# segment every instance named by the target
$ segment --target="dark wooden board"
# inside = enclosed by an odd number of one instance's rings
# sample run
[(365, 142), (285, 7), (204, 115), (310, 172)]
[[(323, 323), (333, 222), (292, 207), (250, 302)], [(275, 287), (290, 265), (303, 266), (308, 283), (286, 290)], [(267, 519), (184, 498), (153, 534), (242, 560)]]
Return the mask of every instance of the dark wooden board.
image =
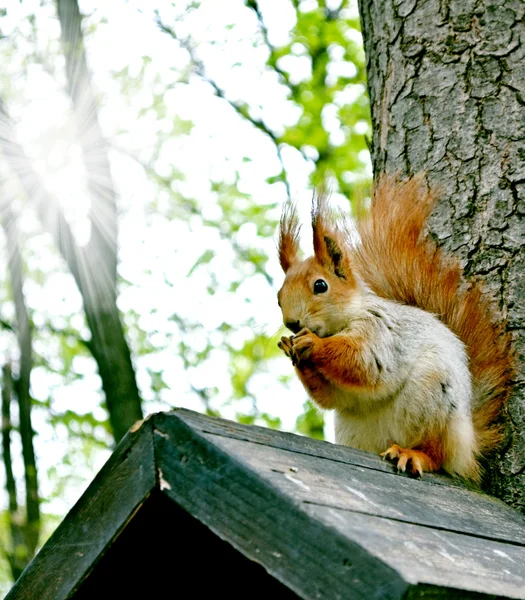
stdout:
[(359, 545), (322, 524), (319, 520), (310, 518), (305, 511), (298, 510), (292, 501), (268, 484), (257, 474), (213, 445), (175, 416), (157, 415), (154, 419), (154, 438), (157, 465), (162, 474), (160, 486), (170, 498), (249, 558), (261, 564), (273, 575), (305, 599), (329, 598), (333, 600), (352, 598), (367, 600), (378, 599), (386, 600), (402, 598), (409, 586), (398, 574), (380, 559), (372, 556)]
[[(154, 580), (159, 598), (172, 576), (179, 581), (195, 562), (195, 575), (209, 576), (212, 562), (225, 577), (237, 578), (239, 573), (228, 573), (229, 562), (261, 582), (249, 598), (266, 589), (280, 590), (265, 595), (277, 597), (352, 599), (480, 598), (525, 598), (525, 517), (499, 501), (467, 489), (445, 477), (426, 476), (420, 481), (398, 476), (390, 467), (373, 455), (285, 433), (241, 425), (183, 410), (152, 416), (140, 429), (127, 435), (96, 478), (8, 595), (7, 599), (61, 600), (92, 597), (116, 597), (120, 580), (127, 597), (153, 589), (146, 584), (160, 568), (164, 572)], [(202, 559), (185, 560), (185, 549), (197, 557), (202, 546)], [(187, 537), (196, 535), (204, 541), (191, 545)], [(264, 578), (263, 568), (281, 584)], [(165, 540), (167, 549), (160, 557), (158, 548)], [(146, 573), (139, 573), (141, 563), (149, 565)], [(220, 590), (229, 590), (227, 580), (221, 582)], [(114, 575), (107, 590), (103, 582)], [(173, 572), (166, 570), (163, 566), (173, 564)], [(197, 582), (206, 590), (207, 580)], [(285, 594), (282, 584), (292, 591)]]
[(128, 433), (86, 491), (71, 510), (55, 532), (33, 560), (8, 594), (5, 600), (66, 600), (90, 571), (106, 549), (122, 530), (156, 485), (151, 421), (146, 421), (136, 433)]
[(201, 433), (219, 448), (263, 476), (284, 494), (300, 502), (313, 503), (435, 528), (463, 533), (492, 540), (503, 541), (525, 546), (525, 516), (507, 506), (502, 502), (486, 495), (457, 487), (435, 486), (423, 480), (408, 479), (394, 474), (323, 459), (317, 457), (210, 434)]
[[(398, 474), (394, 465), (387, 461), (382, 460), (378, 455), (315, 439), (252, 425), (248, 426), (224, 419), (210, 417), (196, 412), (184, 409), (178, 409), (167, 414), (173, 414), (196, 430), (220, 436), (247, 441), (269, 447), (278, 448), (329, 460), (362, 467), (393, 474), (399, 477), (411, 478), (406, 474)], [(452, 478), (445, 474), (425, 474), (425, 481), (432, 484), (474, 489), (475, 485), (467, 485), (461, 480)]]
[[(452, 594), (453, 589), (460, 590), (463, 598), (468, 593), (525, 599), (525, 517), (498, 500), (460, 487), (404, 478), (389, 472), (328, 458), (333, 447), (327, 443), (322, 458), (300, 450), (303, 438), (283, 440), (297, 436), (279, 434), (279, 444), (270, 445), (250, 440), (252, 427), (234, 426), (234, 437), (230, 437), (232, 423), (196, 416), (186, 411), (178, 411), (172, 416), (158, 416), (154, 422), (155, 439), (163, 440), (156, 448), (163, 456), (163, 476), (170, 488), (167, 493), (223, 536), (285, 581), (293, 579), (289, 572), (279, 573), (271, 552), (260, 547), (273, 547), (275, 530), (293, 534), (281, 538), (278, 554), (285, 557), (286, 544), (301, 550), (302, 564), (293, 563), (295, 568), (307, 573), (310, 584), (317, 578), (314, 566), (307, 561), (319, 562), (319, 556), (308, 556), (307, 533), (297, 511), (310, 515), (310, 528), (316, 520), (327, 526), (328, 531), (312, 539), (319, 540), (321, 535), (332, 539), (337, 530), (351, 547), (347, 554), (347, 566), (352, 563), (356, 544), (359, 548), (360, 573), (366, 565), (365, 549), (370, 559), (380, 559), (397, 571), (412, 588), (405, 592), (415, 598), (417, 588), (426, 597), (432, 594)], [(279, 512), (280, 522), (261, 518), (269, 504)], [(337, 564), (329, 547), (323, 549), (324, 557), (330, 557), (330, 564)], [(359, 592), (350, 585), (346, 598), (358, 597)], [(373, 582), (368, 581), (366, 594), (373, 598)], [(319, 575), (319, 589), (330, 584)], [(383, 581), (379, 570), (374, 578), (379, 587)], [(342, 581), (342, 573), (330, 573), (331, 577)], [(303, 598), (307, 591), (294, 587)], [(323, 571), (329, 573), (330, 565), (323, 565)], [(202, 491), (207, 485), (211, 486), (203, 496)], [(289, 450), (297, 443), (299, 451)], [(286, 519), (292, 519), (294, 524), (286, 525)], [(254, 498), (242, 486), (250, 488)], [(257, 485), (267, 490), (263, 495)], [(259, 544), (255, 553), (253, 543)]]
[(336, 530), (349, 539), (356, 540), (374, 556), (378, 556), (402, 575), (404, 579), (414, 584), (422, 583), (438, 587), (483, 593), (499, 597), (525, 598), (525, 548), (517, 546), (489, 541), (472, 536), (399, 522), (322, 506), (305, 505), (307, 513)]

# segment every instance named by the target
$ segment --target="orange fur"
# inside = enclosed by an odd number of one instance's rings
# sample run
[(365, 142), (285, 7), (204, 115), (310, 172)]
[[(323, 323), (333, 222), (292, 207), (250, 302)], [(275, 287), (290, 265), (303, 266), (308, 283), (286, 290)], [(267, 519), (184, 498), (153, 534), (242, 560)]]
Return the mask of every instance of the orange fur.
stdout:
[(514, 356), (511, 346), (511, 335), (505, 331), (504, 324), (488, 298), (483, 295), (480, 285), (463, 279), (459, 261), (439, 248), (433, 240), (423, 234), (424, 227), (436, 201), (436, 196), (425, 188), (422, 176), (404, 182), (385, 176), (379, 180), (373, 197), (370, 215), (358, 224), (361, 242), (353, 253), (359, 273), (368, 286), (380, 297), (416, 306), (437, 316), (461, 339), (467, 348), (474, 388), (473, 420), (480, 452), (491, 450), (501, 439), (501, 428), (494, 424), (508, 396), (514, 371)]
[(298, 260), (299, 246), (299, 238), (300, 226), (295, 206), (291, 203), (287, 203), (280, 218), (279, 253), (280, 264), (284, 272), (288, 271), (291, 265)]
[(356, 388), (367, 388), (373, 386), (373, 376), (364, 361), (364, 354), (358, 340), (334, 336), (322, 339), (307, 330), (304, 330), (292, 338), (282, 337), (279, 346), (292, 360), (301, 381), (311, 395), (322, 408), (334, 408), (334, 395), (337, 388), (349, 389)]
[(365, 388), (373, 385), (370, 370), (364, 362), (364, 356), (362, 350), (362, 345), (359, 340), (346, 337), (333, 336), (324, 339), (319, 345), (315, 354), (315, 364), (318, 371), (326, 378), (341, 388)]
[[(501, 428), (495, 423), (508, 396), (514, 371), (514, 358), (510, 338), (489, 299), (483, 295), (480, 284), (465, 282), (458, 260), (438, 247), (423, 231), (435, 203), (435, 195), (425, 188), (422, 176), (406, 182), (383, 176), (375, 190), (370, 213), (357, 224), (362, 243), (353, 247), (344, 217), (331, 212), (324, 194), (314, 198), (312, 213), (314, 256), (300, 261), (298, 243), (299, 225), (294, 207), (288, 204), (281, 219), (279, 258), (286, 277), (278, 296), (285, 325), (297, 335), (282, 338), (278, 345), (292, 361), (304, 386), (320, 407), (336, 411), (336, 440), (351, 446), (379, 452), (395, 441), (382, 455), (397, 461), (399, 470), (408, 469), (414, 474), (441, 469), (478, 481), (480, 477), (479, 453), (492, 449), (501, 439)], [(404, 348), (411, 348), (410, 334), (420, 324), (427, 338), (414, 338), (420, 357), (407, 360)], [(445, 373), (454, 373), (454, 400), (448, 396)], [(435, 317), (407, 309), (400, 304), (412, 305)], [(438, 325), (436, 316), (449, 328)]]
[(410, 471), (413, 475), (421, 477), (424, 471), (428, 472), (437, 471), (441, 468), (443, 461), (443, 457), (442, 453), (434, 456), (428, 452), (422, 450), (403, 448), (394, 443), (391, 447), (381, 454), (385, 459), (397, 461), (397, 470), (405, 472), (408, 465)]
[(420, 445), (417, 449), (426, 455), (434, 468), (431, 470), (439, 470), (443, 463), (445, 454), (444, 452), (442, 440), (442, 435), (436, 435), (433, 439), (429, 439)]
[(318, 372), (315, 366), (303, 362), (300, 366), (296, 366), (296, 371), (301, 382), (309, 392), (311, 396), (320, 407), (324, 409), (330, 409), (334, 408), (334, 388), (330, 382)]

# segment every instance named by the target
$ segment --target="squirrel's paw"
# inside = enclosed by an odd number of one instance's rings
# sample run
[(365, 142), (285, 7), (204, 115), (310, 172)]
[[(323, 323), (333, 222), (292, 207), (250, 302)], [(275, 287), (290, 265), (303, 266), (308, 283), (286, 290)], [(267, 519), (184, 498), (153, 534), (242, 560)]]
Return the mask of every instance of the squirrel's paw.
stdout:
[(294, 352), (292, 338), (283, 336), (278, 343), (278, 347), (285, 353), (285, 355), (291, 359), (293, 365), (295, 365), (297, 361), (296, 357)]
[(435, 470), (433, 463), (429, 456), (420, 450), (408, 449), (403, 448), (394, 443), (393, 445), (380, 455), (385, 459), (396, 462), (397, 460), (397, 470), (402, 472), (409, 471), (414, 477), (422, 477), (423, 471), (428, 471)]
[(311, 356), (314, 347), (319, 338), (307, 328), (303, 328), (299, 333), (291, 338), (294, 352), (298, 360), (308, 360)]

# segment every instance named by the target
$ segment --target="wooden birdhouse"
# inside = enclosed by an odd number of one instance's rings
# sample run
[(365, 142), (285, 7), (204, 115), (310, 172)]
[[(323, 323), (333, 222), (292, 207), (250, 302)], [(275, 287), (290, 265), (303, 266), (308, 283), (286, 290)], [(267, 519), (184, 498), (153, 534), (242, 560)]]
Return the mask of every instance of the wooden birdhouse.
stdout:
[(493, 498), (471, 490), (445, 476), (425, 475), (420, 481), (396, 474), (393, 467), (373, 455), (294, 435), (207, 417), (183, 409), (170, 413), (154, 415), (128, 433), (98, 475), (12, 589), (6, 599), (42, 600), (140, 598), (316, 599), (525, 598), (525, 516)]

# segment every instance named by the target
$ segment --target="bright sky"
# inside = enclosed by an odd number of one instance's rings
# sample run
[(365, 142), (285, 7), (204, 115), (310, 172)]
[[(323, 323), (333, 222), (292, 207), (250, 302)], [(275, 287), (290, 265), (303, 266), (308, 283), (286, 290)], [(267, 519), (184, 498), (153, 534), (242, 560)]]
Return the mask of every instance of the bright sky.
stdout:
[[(256, 19), (240, 0), (203, 0), (199, 9), (187, 15), (188, 1), (175, 2), (109, 1), (81, 0), (81, 11), (90, 16), (86, 22), (88, 60), (101, 103), (100, 119), (105, 136), (116, 145), (111, 152), (112, 174), (119, 193), (120, 223), (120, 274), (130, 284), (122, 287), (118, 305), (124, 313), (135, 311), (142, 330), (158, 332), (149, 339), (159, 350), (134, 360), (147, 413), (179, 405), (201, 411), (203, 406), (191, 390), (191, 385), (216, 387), (222, 390), (212, 404), (232, 419), (236, 412), (250, 412), (251, 401), (226, 404), (231, 389), (227, 353), (218, 349), (198, 368), (186, 370), (176, 351), (180, 333), (170, 317), (175, 313), (191, 322), (202, 323), (203, 331), (192, 334), (192, 347), (204, 349), (208, 337), (220, 343), (217, 327), (226, 320), (235, 327), (234, 341), (239, 347), (255, 333), (242, 324), (251, 316), (256, 316), (257, 329), (274, 335), (282, 324), (275, 296), (282, 277), (276, 256), (274, 239), (256, 239), (253, 223), (242, 225), (237, 241), (257, 245), (272, 257), (268, 269), (276, 284), (271, 288), (262, 276), (249, 276), (235, 295), (227, 292), (228, 283), (238, 275), (233, 266), (234, 255), (228, 240), (221, 240), (216, 229), (205, 228), (197, 218), (187, 223), (178, 219), (167, 193), (159, 194), (136, 159), (149, 162), (159, 137), (171, 131), (176, 117), (195, 123), (190, 135), (171, 137), (161, 148), (155, 166), (158, 174), (169, 177), (174, 167), (184, 174), (184, 181), (173, 181), (172, 188), (188, 197), (198, 198), (200, 210), (206, 217), (217, 218), (216, 196), (210, 189), (210, 180), (233, 182), (238, 172), (240, 189), (261, 204), (282, 203), (286, 196), (283, 184), (268, 184), (265, 179), (281, 171), (274, 146), (265, 136), (239, 118), (226, 103), (216, 98), (208, 85), (191, 75), (187, 85), (177, 82), (188, 63), (187, 53), (154, 25), (152, 9), (156, 6), (166, 23), (177, 22), (178, 35), (190, 35), (207, 70), (233, 100), (241, 99), (257, 109), (252, 113), (277, 131), (296, 120), (297, 112), (274, 77), (264, 69), (265, 51), (252, 43), (258, 34)], [(57, 84), (64, 85), (63, 64), (49, 65), (51, 74), (40, 64), (23, 65), (36, 47), (17, 34), (16, 50), (8, 37), (17, 26), (30, 36), (27, 14), (36, 13), (36, 46), (43, 56), (47, 47), (56, 52), (59, 27), (52, 2), (41, 8), (39, 0), (5, 0), (6, 15), (0, 19), (0, 29), (7, 38), (0, 42), (0, 57), (9, 87), (9, 110), (17, 122), (17, 134), (44, 179), (47, 189), (61, 200), (80, 240), (90, 235), (85, 220), (90, 201), (84, 188), (85, 176), (68, 99)], [(79, 294), (35, 218), (26, 215), (23, 226), (27, 236), (25, 258), (47, 275), (40, 280), (26, 282), (27, 305), (34, 311), (36, 326), (48, 319), (59, 329), (66, 325), (66, 315), (86, 335)], [(64, 514), (109, 454), (102, 449), (88, 456), (67, 437), (65, 427), (51, 427), (41, 411), (35, 411), (36, 444), (43, 498), (51, 494), (61, 476), (69, 477), (60, 497), (43, 506), (43, 511)], [(67, 381), (39, 366), (33, 370), (32, 393), (38, 399), (53, 398), (52, 410), (59, 414), (75, 404), (75, 410), (104, 417), (100, 404), (100, 383), (93, 360), (77, 356), (72, 369), (83, 377)], [(285, 429), (292, 429), (307, 397), (296, 378), (285, 388), (277, 379), (292, 370), (285, 358), (269, 362), (265, 371), (252, 379), (260, 410), (281, 417)], [(307, 215), (311, 193), (308, 178), (312, 167), (296, 150), (282, 152), (293, 195)], [(288, 2), (260, 1), (273, 44), (285, 44), (295, 19)], [(127, 68), (131, 77), (141, 75), (143, 56), (152, 57), (135, 89), (124, 97), (115, 73)], [(163, 99), (167, 111), (163, 121), (150, 111), (138, 118), (136, 114), (171, 84)], [(150, 391), (148, 368), (163, 372), (168, 387), (155, 399)], [(217, 257), (208, 265), (200, 267), (190, 279), (186, 276), (205, 248), (213, 248)], [(308, 74), (309, 65), (298, 55), (287, 66), (297, 81)], [(13, 357), (12, 338), (0, 336), (0, 358)], [(224, 285), (212, 297), (207, 293), (210, 269)], [(52, 360), (54, 339), (50, 337), (36, 349)], [(12, 318), (12, 306), (6, 298), (0, 316)], [(6, 278), (6, 259), (0, 260), (0, 277)], [(44, 473), (55, 467), (57, 477), (48, 479)], [(6, 504), (5, 494), (0, 494), (0, 508)], [(0, 486), (5, 475), (0, 468)], [(14, 467), (21, 473), (20, 461)]]

